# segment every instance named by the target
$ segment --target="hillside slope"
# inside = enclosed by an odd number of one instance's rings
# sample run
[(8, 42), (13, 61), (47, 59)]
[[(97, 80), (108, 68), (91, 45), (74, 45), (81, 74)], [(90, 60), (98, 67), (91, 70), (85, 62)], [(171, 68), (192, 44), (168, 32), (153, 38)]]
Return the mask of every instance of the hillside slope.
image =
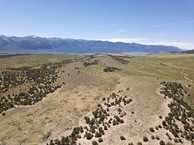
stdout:
[[(37, 65), (27, 67), (26, 63), (22, 63), (25, 67), (14, 65), (12, 69), (10, 63), (8, 67), (2, 67), (0, 72), (1, 76), (0, 109), (1, 113), (0, 118), (0, 144), (7, 145), (13, 145), (18, 144), (25, 145), (36, 144), (40, 145), (53, 144), (63, 144), (100, 145), (126, 145), (133, 144), (160, 145), (169, 143), (176, 144), (190, 145), (193, 141), (194, 129), (194, 109), (192, 106), (194, 102), (193, 96), (194, 92), (193, 85), (194, 76), (192, 75), (194, 66), (193, 61), (193, 55), (179, 54), (156, 54), (145, 56), (140, 56), (132, 57), (120, 55), (109, 55), (100, 54), (91, 56), (84, 56), (62, 60), (60, 55), (59, 62)], [(14, 56), (9, 58), (10, 62), (20, 58), (24, 56)], [(34, 56), (28, 55), (26, 59)], [(48, 55), (48, 60), (52, 56)], [(3, 60), (8, 58), (0, 58)], [(9, 82), (10, 85), (5, 85)]]

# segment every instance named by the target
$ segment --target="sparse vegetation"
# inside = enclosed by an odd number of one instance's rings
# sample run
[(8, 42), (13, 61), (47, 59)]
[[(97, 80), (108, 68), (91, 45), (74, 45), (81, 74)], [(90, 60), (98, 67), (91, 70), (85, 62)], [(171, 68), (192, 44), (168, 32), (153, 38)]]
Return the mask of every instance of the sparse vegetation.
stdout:
[[(61, 87), (62, 83), (60, 84), (56, 84), (56, 83), (58, 79), (59, 78), (58, 73), (61, 67), (65, 65), (79, 60), (83, 58), (76, 58), (74, 59), (69, 59), (63, 60), (59, 62), (45, 64), (32, 67), (10, 68), (5, 69), (1, 72), (0, 83), (0, 94), (3, 96), (0, 96), (0, 113), (3, 113), (2, 112), (18, 106), (33, 105), (42, 100), (47, 94), (52, 93), (56, 90)], [(13, 88), (17, 88), (20, 87), (20, 91), (12, 94), (9, 94), (9, 90), (12, 90)], [(22, 89), (22, 86), (26, 86), (26, 84), (28, 84), (24, 91), (24, 89)], [(2, 95), (3, 93), (9, 95)]]
[(87, 61), (89, 62), (84, 62), (83, 64), (85, 67), (93, 65), (97, 65), (98, 63), (98, 61), (96, 60), (92, 61), (94, 62), (91, 62)]
[(107, 72), (111, 72), (120, 71), (120, 69), (115, 67), (107, 67), (102, 71)]
[[(161, 84), (165, 85), (164, 86), (161, 90), (161, 93), (167, 96), (173, 100), (168, 106), (170, 108), (171, 112), (171, 113), (168, 114), (162, 122), (163, 127), (167, 130), (168, 130), (173, 134), (174, 138), (174, 142), (178, 143), (180, 142), (181, 144), (182, 140), (179, 138), (185, 138), (192, 143), (194, 138), (194, 134), (193, 125), (191, 125), (191, 121), (189, 121), (194, 119), (194, 108), (186, 103), (184, 100), (184, 92), (187, 92), (181, 84), (174, 82), (162, 82)], [(181, 124), (184, 130), (181, 130), (176, 123), (178, 120)], [(171, 140), (172, 140), (171, 136), (168, 134), (166, 134), (170, 141)]]
[(123, 58), (125, 57), (119, 56), (109, 55), (111, 58), (117, 61), (122, 64), (126, 64), (131, 63)]
[[(36, 104), (33, 108), (40, 105), (35, 103), (39, 102), (49, 94), (53, 92), (62, 85), (70, 88), (74, 88), (69, 84), (69, 80), (73, 82), (80, 78), (83, 80), (87, 76), (85, 70), (89, 74), (92, 70), (91, 78), (99, 79), (100, 84), (102, 80), (103, 85), (107, 85), (111, 82), (111, 87), (118, 93), (113, 93), (106, 97), (101, 95), (104, 90), (101, 88), (94, 89), (101, 91), (98, 93), (94, 92), (95, 99), (88, 93), (82, 101), (79, 97), (81, 93), (80, 89), (76, 99), (70, 103), (64, 96), (63, 100), (56, 100), (57, 103), (53, 102), (53, 106), (56, 108), (55, 113), (59, 113), (61, 119), (71, 118), (72, 119), (84, 116), (80, 121), (82, 126), (78, 126), (73, 128), (69, 127), (70, 126), (76, 126), (75, 120), (68, 124), (69, 135), (65, 136), (49, 141), (56, 134), (55, 129), (44, 132), (42, 138), (48, 145), (67, 144), (80, 144), (79, 141), (84, 140), (91, 144), (107, 144), (107, 132), (118, 129), (118, 134), (123, 135), (124, 139), (120, 135), (113, 139), (111, 143), (119, 142), (128, 143), (128, 145), (139, 144), (152, 144), (153, 142), (157, 142), (156, 144), (166, 145), (179, 144), (192, 144), (194, 141), (194, 113), (192, 103), (193, 92), (191, 82), (188, 86), (187, 82), (182, 84), (175, 82), (161, 82), (162, 87), (160, 91), (163, 95), (163, 97), (157, 95), (158, 102), (163, 103), (162, 101), (171, 102), (168, 104), (169, 112), (165, 116), (162, 111), (157, 114), (153, 114), (158, 123), (149, 124), (149, 120), (145, 120), (147, 125), (148, 126), (142, 125), (142, 130), (145, 131), (142, 137), (138, 140), (134, 140), (128, 136), (123, 128), (132, 124), (132, 130), (140, 125), (141, 125), (143, 114), (139, 116), (140, 112), (135, 105), (143, 103), (136, 101), (141, 97), (143, 102), (144, 93), (139, 96), (133, 93), (136, 87), (140, 90), (143, 89), (135, 84), (133, 76), (135, 76), (135, 79), (141, 76), (142, 82), (139, 78), (139, 82), (143, 83), (145, 75), (146, 77), (146, 83), (150, 83), (148, 77), (153, 81), (149, 84), (150, 90), (145, 91), (155, 90), (158, 88), (152, 86), (160, 80), (177, 80), (180, 82), (184, 82), (181, 78), (180, 73), (173, 63), (175, 62), (167, 63), (169, 57), (165, 58), (165, 57), (156, 62), (154, 56), (150, 59), (148, 55), (143, 64), (144, 57), (135, 57), (130, 61), (130, 65), (123, 65), (119, 60), (115, 60), (122, 64), (122, 71), (118, 73), (103, 73), (101, 69), (109, 63), (102, 64), (104, 60), (100, 60), (99, 63), (95, 64), (83, 66), (84, 62), (89, 63), (93, 63), (97, 57), (96, 56), (91, 58), (87, 57), (75, 65), (70, 64), (72, 71), (61, 69), (66, 63), (59, 62), (43, 65), (28, 67), (4, 69), (0, 71), (1, 75), (0, 78), (0, 92), (0, 101), (1, 116), (3, 121), (10, 117), (11, 110), (7, 112), (6, 111), (12, 108), (22, 106), (28, 106)], [(45, 127), (44, 124), (48, 125), (56, 123), (54, 121), (57, 115), (54, 115), (50, 118), (49, 112), (41, 109), (44, 107), (47, 109), (44, 104), (40, 109), (40, 111), (44, 111), (49, 116), (45, 118), (40, 115), (42, 119), (41, 125)], [(68, 103), (73, 105), (75, 111), (74, 113), (72, 109), (68, 109), (70, 115), (58, 111), (56, 104), (69, 107)], [(20, 121), (16, 118), (13, 122), (6, 123), (13, 126), (22, 133), (25, 133), (24, 125), (19, 125)], [(80, 107), (74, 106), (80, 101), (86, 102), (87, 106)], [(22, 119), (29, 123), (29, 128), (36, 126), (28, 120), (21, 115)], [(75, 92), (76, 88), (66, 94), (70, 99), (69, 94)], [(189, 73), (189, 68), (186, 72), (189, 78), (193, 77)], [(88, 88), (92, 90), (92, 86), (84, 87), (86, 93)], [(132, 105), (130, 104), (133, 100), (129, 98), (128, 94), (134, 98), (134, 101)], [(110, 65), (116, 68), (119, 68), (118, 63), (114, 62), (117, 65)], [(65, 76), (62, 81), (58, 81), (60, 76)], [(84, 78), (81, 73), (78, 77), (77, 72), (79, 71), (83, 72)], [(153, 107), (154, 111), (158, 112), (158, 107)], [(77, 60), (75, 58), (66, 64), (70, 63)], [(160, 72), (156, 70), (161, 68), (164, 68)], [(165, 67), (159, 64), (159, 62), (166, 65)], [(159, 79), (152, 80), (152, 76)], [(95, 84), (95, 81), (91, 80), (91, 84)], [(88, 97), (91, 101), (87, 102), (86, 98)], [(63, 124), (62, 128), (66, 129), (67, 127)], [(100, 73), (96, 78), (95, 73)], [(126, 83), (121, 79), (126, 78)], [(121, 58), (128, 61), (128, 58)], [(107, 92), (112, 90), (109, 87)], [(2, 84), (7, 87), (2, 88)], [(4, 136), (2, 140), (7, 140)], [(144, 108), (143, 112), (148, 110)], [(153, 116), (148, 119), (152, 120)], [(100, 75), (104, 75), (102, 79)], [(140, 105), (138, 109), (142, 109)], [(79, 111), (79, 107), (83, 109)], [(85, 115), (90, 111), (89, 115)], [(29, 112), (25, 114), (31, 115)], [(148, 100), (152, 103), (153, 104), (152, 100)], [(96, 109), (93, 105), (96, 104)], [(130, 74), (129, 80), (127, 78)], [(188, 68), (189, 65), (184, 68)], [(1, 77), (5, 75), (5, 78)], [(41, 105), (44, 101), (40, 103)], [(159, 134), (164, 133), (164, 135)]]
[[(100, 104), (97, 105), (97, 109), (95, 109), (92, 113), (93, 116), (92, 117), (84, 116), (84, 121), (85, 119), (86, 126), (82, 127), (83, 126), (74, 128), (70, 136), (64, 137), (62, 138), (69, 138), (71, 145), (72, 141), (71, 143), (71, 138), (75, 139), (73, 141), (76, 143), (79, 138), (80, 135), (81, 137), (84, 133), (84, 137), (88, 140), (95, 138), (93, 137), (98, 138), (98, 142), (103, 142), (102, 136), (105, 135), (107, 129), (111, 128), (111, 122), (113, 127), (121, 124), (125, 122), (123, 121), (125, 120), (121, 119), (121, 113), (124, 117), (124, 113), (126, 116), (126, 113), (120, 108), (124, 108), (122, 107), (131, 103), (129, 102), (132, 102), (132, 99), (128, 99), (127, 95), (123, 97), (118, 95), (114, 93), (112, 93), (108, 98), (104, 99), (104, 106)], [(112, 107), (117, 107), (117, 115), (112, 116), (108, 113), (107, 108), (111, 108)], [(126, 140), (124, 136), (120, 136), (121, 141), (122, 140)], [(92, 145), (93, 143), (93, 141), (96, 145), (97, 142), (95, 140), (95, 143), (93, 140)], [(100, 125), (101, 123), (102, 127)]]

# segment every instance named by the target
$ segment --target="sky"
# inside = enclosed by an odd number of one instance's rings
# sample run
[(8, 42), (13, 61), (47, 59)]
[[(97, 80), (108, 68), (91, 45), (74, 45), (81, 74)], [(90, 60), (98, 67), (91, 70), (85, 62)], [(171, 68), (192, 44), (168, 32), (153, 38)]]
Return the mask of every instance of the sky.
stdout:
[(0, 35), (15, 36), (27, 36), (34, 35), (42, 37), (55, 37), (94, 40), (105, 40), (115, 42), (132, 42), (144, 44), (149, 44), (170, 45), (179, 47), (185, 49), (194, 49), (194, 0), (0, 0)]

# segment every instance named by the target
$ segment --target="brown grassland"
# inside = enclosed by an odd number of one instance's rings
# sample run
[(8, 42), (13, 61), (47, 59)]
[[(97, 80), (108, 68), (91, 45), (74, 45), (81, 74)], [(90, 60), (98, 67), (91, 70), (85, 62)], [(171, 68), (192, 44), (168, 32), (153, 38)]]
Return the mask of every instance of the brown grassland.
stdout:
[[(194, 109), (192, 108), (194, 104), (194, 86), (193, 82), (194, 78), (194, 54), (164, 53), (153, 54), (142, 56), (134, 56), (97, 54), (93, 56), (76, 56), (57, 54), (25, 55), (6, 58), (0, 58), (0, 72), (1, 76), (0, 85), (1, 89), (0, 98), (13, 98), (6, 101), (2, 99), (0, 119), (0, 145), (41, 145), (62, 143), (62, 136), (66, 137), (72, 135), (70, 138), (75, 135), (77, 139), (75, 143), (83, 145), (95, 145), (96, 143), (102, 145), (140, 145), (140, 143), (147, 145), (168, 144), (176, 144), (191, 145), (194, 141), (194, 129), (188, 129), (184, 126), (194, 127)], [(179, 132), (178, 137), (174, 136), (173, 131), (174, 127), (168, 128), (164, 123), (165, 119), (172, 111), (168, 104), (174, 101), (173, 98), (165, 97), (160, 91), (163, 86), (160, 82), (175, 82), (180, 83), (185, 91), (182, 95), (183, 101), (190, 106), (191, 112), (182, 104), (182, 110), (191, 113), (186, 122), (182, 123), (178, 117), (171, 118), (175, 120), (171, 125), (178, 126), (175, 130)], [(94, 117), (95, 123), (91, 126), (84, 117), (88, 117), (92, 121), (93, 113), (97, 110), (98, 114), (104, 111), (110, 115), (104, 117), (102, 122), (98, 121), (99, 118)], [(72, 133), (73, 129), (79, 126), (88, 128), (76, 135)], [(5, 74), (9, 78), (17, 76), (15, 81), (22, 80), (16, 84), (6, 79)], [(35, 92), (29, 95), (26, 93), (34, 86), (38, 86)], [(94, 127), (92, 139), (88, 139), (87, 136)], [(4, 108), (8, 102), (14, 104), (9, 108)], [(34, 71), (35, 78), (30, 78), (29, 74)], [(12, 83), (8, 86), (7, 91), (4, 85)], [(109, 129), (100, 131), (105, 126)], [(37, 96), (37, 91), (42, 97)], [(113, 105), (107, 107), (108, 103)], [(179, 112), (181, 116), (185, 113)], [(110, 120), (109, 125), (105, 124)], [(121, 98), (119, 103), (117, 104), (119, 98)], [(99, 136), (95, 135), (102, 132)], [(184, 135), (180, 136), (182, 131)], [(127, 100), (131, 100), (127, 104)], [(120, 116), (119, 120), (116, 116)], [(41, 71), (42, 68), (46, 71)], [(16, 93), (19, 96), (15, 97)], [(29, 98), (34, 96), (34, 99)]]

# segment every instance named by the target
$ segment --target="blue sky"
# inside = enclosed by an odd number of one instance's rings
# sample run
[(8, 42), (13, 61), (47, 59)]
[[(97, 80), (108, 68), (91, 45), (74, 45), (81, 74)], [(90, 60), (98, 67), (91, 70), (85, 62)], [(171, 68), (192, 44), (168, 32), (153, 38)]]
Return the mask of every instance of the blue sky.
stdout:
[(0, 0), (0, 35), (23, 36), (35, 35), (43, 37), (54, 37), (96, 40), (107, 40), (115, 42), (117, 41), (128, 42), (134, 42), (146, 44), (155, 44), (172, 45), (188, 49), (194, 49), (194, 0)]

